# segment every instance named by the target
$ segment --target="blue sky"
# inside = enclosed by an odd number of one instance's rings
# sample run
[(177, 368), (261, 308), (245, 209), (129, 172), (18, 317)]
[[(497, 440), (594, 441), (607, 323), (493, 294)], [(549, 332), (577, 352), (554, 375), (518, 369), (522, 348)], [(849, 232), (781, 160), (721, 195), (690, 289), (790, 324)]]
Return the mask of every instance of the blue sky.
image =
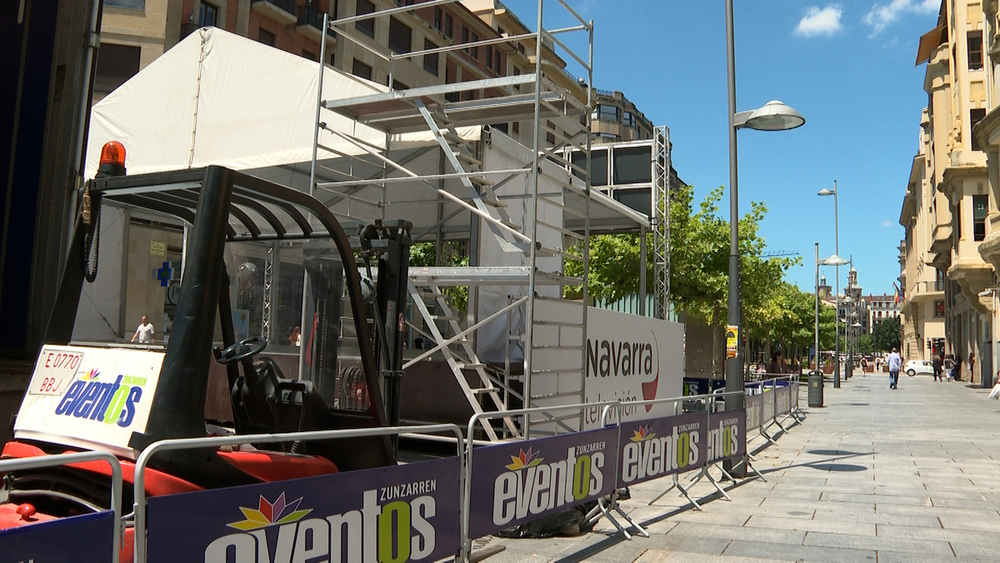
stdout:
[[(784, 132), (740, 131), (738, 137), (740, 214), (754, 201), (763, 201), (770, 208), (761, 230), (770, 250), (799, 251), (803, 262), (788, 273), (788, 280), (811, 292), (814, 284), (814, 243), (819, 242), (823, 257), (834, 252), (834, 198), (816, 196), (817, 190), (839, 186), (840, 256), (853, 259), (864, 293), (891, 293), (899, 273), (898, 246), (904, 232), (898, 221), (912, 160), (918, 148), (919, 118), (928, 98), (923, 90), (924, 65), (914, 66), (919, 36), (935, 27), (941, 0), (842, 1), (837, 3), (814, 3), (800, 0), (734, 1), (738, 110), (754, 109), (775, 98), (797, 109), (808, 120), (802, 128)], [(699, 200), (713, 188), (729, 184), (725, 17), (724, 0), (569, 0), (570, 5), (595, 23), (595, 87), (624, 92), (654, 124), (669, 126), (673, 145), (673, 163), (681, 178), (695, 186)], [(531, 28), (536, 20), (534, 0), (503, 0)], [(556, 2), (547, 0), (546, 28), (567, 25)], [(846, 284), (848, 267), (841, 267), (841, 289)], [(824, 273), (833, 286), (834, 269), (824, 267)], [(728, 191), (722, 209), (728, 219)]]

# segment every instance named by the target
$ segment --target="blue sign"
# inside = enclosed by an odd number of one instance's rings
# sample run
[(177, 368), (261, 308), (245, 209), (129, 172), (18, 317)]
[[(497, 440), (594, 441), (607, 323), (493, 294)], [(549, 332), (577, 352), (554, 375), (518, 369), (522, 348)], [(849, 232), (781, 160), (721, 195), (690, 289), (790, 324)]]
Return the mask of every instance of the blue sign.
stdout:
[(111, 562), (114, 546), (113, 538), (115, 519), (112, 510), (32, 524), (0, 531), (0, 563), (75, 561)]
[(162, 287), (167, 287), (169, 281), (172, 279), (173, 269), (172, 269), (169, 261), (164, 261), (161, 268), (157, 270), (157, 278), (160, 282)]
[(459, 499), (460, 495), (460, 465), (458, 457), (387, 467), (260, 484), (149, 498), (147, 512), (148, 562), (290, 563), (294, 561), (434, 561), (455, 555), (460, 547)]
[(526, 441), (514, 442), (477, 448), (472, 459), (471, 484), (471, 508), (469, 530), (470, 537), (476, 538), (602, 497), (613, 492), (615, 479), (618, 437), (617, 426)]

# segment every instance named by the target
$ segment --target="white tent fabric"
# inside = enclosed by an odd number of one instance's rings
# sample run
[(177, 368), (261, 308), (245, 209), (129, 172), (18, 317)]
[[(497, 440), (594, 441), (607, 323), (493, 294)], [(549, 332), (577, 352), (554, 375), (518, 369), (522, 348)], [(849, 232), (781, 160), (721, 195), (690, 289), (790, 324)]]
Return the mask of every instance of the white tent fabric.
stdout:
[[(308, 162), (312, 158), (318, 74), (318, 63), (216, 28), (202, 28), (183, 40), (93, 107), (88, 143), (86, 177), (95, 175), (102, 145), (116, 139), (126, 147), (128, 174), (136, 174), (217, 165), (243, 170), (260, 169)], [(323, 100), (329, 100), (368, 95), (386, 91), (386, 87), (325, 66)], [(386, 137), (384, 133), (332, 112), (323, 112), (322, 120), (327, 126), (384, 148)], [(321, 131), (320, 145), (348, 154), (362, 154), (361, 150), (327, 131)], [(393, 145), (432, 140), (429, 133), (394, 137)], [(459, 132), (469, 138), (478, 138), (478, 127)], [(319, 159), (335, 158), (334, 154), (320, 150)]]

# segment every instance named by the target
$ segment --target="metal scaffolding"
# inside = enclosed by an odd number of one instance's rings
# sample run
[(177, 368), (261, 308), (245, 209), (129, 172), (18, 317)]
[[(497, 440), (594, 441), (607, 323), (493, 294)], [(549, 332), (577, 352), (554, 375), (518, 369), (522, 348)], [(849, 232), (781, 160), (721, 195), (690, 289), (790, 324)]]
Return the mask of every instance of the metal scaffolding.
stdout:
[[(390, 87), (397, 60), (488, 46), (522, 54), (533, 64), (527, 73), (396, 90), (343, 99), (323, 99), (322, 77), (319, 86), (319, 110), (312, 165), (315, 179), (312, 188), (335, 214), (357, 222), (390, 217), (414, 221), (413, 242), (436, 242), (440, 253), (442, 240), (469, 240), (469, 267), (410, 268), (410, 294), (413, 305), (412, 330), (434, 344), (406, 361), (405, 368), (427, 358), (444, 359), (475, 413), (512, 408), (511, 400), (530, 407), (583, 403), (585, 396), (588, 255), (592, 216), (619, 222), (636, 230), (648, 226), (648, 218), (590, 188), (590, 160), (593, 65), (593, 23), (583, 19), (563, 0), (538, 0), (536, 31), (403, 53), (373, 47), (355, 34), (353, 23), (455, 1), (437, 0), (337, 20), (326, 24), (340, 37), (388, 62)], [(483, 420), (482, 435), (489, 440), (583, 429), (583, 413), (504, 420), (498, 428)], [(325, 112), (332, 112), (384, 133), (384, 143), (374, 143), (350, 132), (327, 126)], [(468, 313), (462, 318), (451, 306), (444, 290), (452, 285), (469, 287)], [(543, 25), (544, 7), (557, 5), (573, 25), (549, 31)], [(564, 72), (563, 56), (573, 60), (586, 73), (585, 86)], [(354, 154), (332, 149), (319, 141), (320, 131), (350, 145)], [(564, 299), (566, 287), (581, 287), (579, 299)], [(528, 142), (520, 143), (504, 132), (509, 124)], [(573, 262), (581, 275), (568, 276), (564, 267)], [(587, 45), (582, 56), (567, 46), (573, 43)], [(584, 163), (567, 157), (575, 150), (586, 155)]]

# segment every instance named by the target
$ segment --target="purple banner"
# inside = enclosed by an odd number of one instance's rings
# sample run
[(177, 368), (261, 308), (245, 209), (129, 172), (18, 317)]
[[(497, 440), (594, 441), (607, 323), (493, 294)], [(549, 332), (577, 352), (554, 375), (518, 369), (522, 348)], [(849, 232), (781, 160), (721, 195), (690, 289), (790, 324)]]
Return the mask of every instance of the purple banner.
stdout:
[(98, 513), (70, 517), (18, 527), (0, 531), (0, 563), (41, 563), (86, 560), (96, 562), (111, 562), (114, 546), (113, 538), (115, 519), (112, 510)]
[(621, 486), (632, 485), (665, 476), (698, 468), (704, 465), (703, 436), (707, 419), (705, 413), (692, 413), (640, 421), (621, 423), (621, 442), (619, 446), (619, 468), (618, 481)]
[(600, 429), (526, 441), (514, 442), (478, 448), (473, 451), (471, 478), (471, 505), (469, 536), (477, 538), (610, 494), (614, 488), (617, 456), (618, 428), (610, 427)]
[(439, 460), (270, 483), (150, 498), (147, 507), (148, 562), (288, 563), (302, 561), (433, 561), (457, 554), (460, 544), (460, 464), (457, 458)]
[(714, 463), (726, 458), (742, 456), (746, 453), (747, 427), (747, 414), (745, 410), (720, 411), (710, 414), (708, 424), (705, 460), (705, 464)]

